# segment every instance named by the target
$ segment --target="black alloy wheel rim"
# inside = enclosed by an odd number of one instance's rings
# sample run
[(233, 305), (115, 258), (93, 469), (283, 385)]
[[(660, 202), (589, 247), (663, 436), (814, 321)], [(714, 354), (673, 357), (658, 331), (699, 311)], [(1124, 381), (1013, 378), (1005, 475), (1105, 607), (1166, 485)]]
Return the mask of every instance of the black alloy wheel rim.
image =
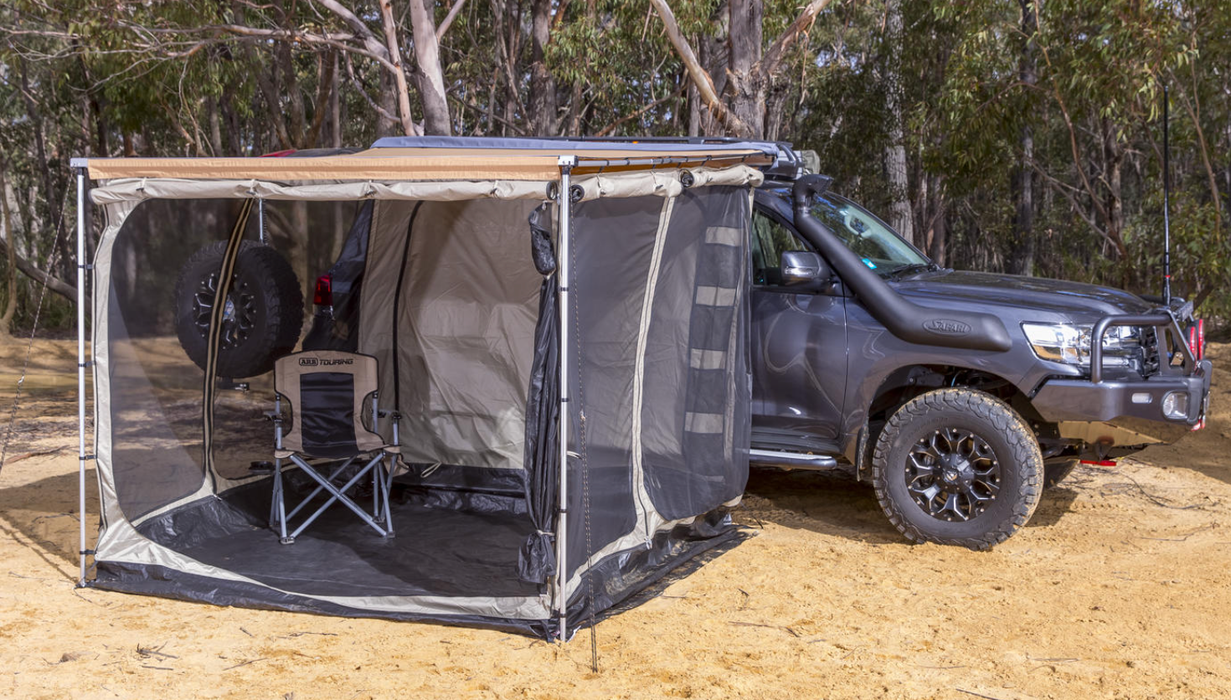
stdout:
[[(248, 339), (255, 324), (257, 316), (255, 297), (251, 292), (248, 282), (240, 280), (239, 275), (234, 275), (223, 316), (219, 347), (223, 350), (230, 350), (243, 344)], [(212, 273), (200, 281), (194, 294), (192, 311), (194, 323), (202, 338), (208, 338), (210, 322), (217, 291), (218, 273)]]
[(923, 512), (936, 519), (949, 522), (966, 522), (978, 517), (988, 509), (999, 493), (1002, 473), (1001, 466), (993, 450), (986, 440), (969, 430), (945, 427), (922, 437), (912, 446), (905, 460), (905, 482), (912, 499)]

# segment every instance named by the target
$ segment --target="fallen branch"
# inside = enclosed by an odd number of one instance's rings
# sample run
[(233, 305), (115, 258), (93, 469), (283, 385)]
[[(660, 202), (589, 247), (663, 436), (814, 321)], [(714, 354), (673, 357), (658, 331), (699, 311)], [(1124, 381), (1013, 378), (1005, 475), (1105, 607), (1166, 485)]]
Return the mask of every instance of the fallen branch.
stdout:
[(137, 653), (143, 657), (156, 656), (163, 658), (171, 658), (178, 659), (179, 657), (161, 652), (161, 649), (167, 645), (167, 641), (163, 644), (156, 648), (142, 647), (139, 643), (136, 648)]
[(988, 700), (1001, 700), (995, 697), (972, 691), (966, 690), (961, 688), (955, 687), (956, 691), (963, 693)]
[(7, 460), (9, 465), (29, 458), (54, 454), (70, 449), (73, 446), (62, 446), (53, 449), (21, 453)]
[(75, 304), (77, 300), (76, 287), (36, 267), (30, 262), (15, 252), (9, 250), (8, 242), (0, 237), (0, 255), (9, 256), (16, 261), (17, 268), (24, 274), (37, 282), (46, 284), (49, 289), (67, 299)]
[(729, 621), (730, 624), (738, 626), (755, 627), (774, 629), (782, 630), (787, 632), (798, 639), (801, 635), (791, 628), (784, 626), (748, 622), (734, 621)]

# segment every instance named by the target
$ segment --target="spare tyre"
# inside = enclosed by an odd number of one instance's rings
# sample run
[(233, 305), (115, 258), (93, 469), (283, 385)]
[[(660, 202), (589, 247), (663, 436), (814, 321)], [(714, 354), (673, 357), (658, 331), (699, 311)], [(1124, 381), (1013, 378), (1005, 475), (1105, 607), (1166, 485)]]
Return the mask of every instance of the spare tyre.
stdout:
[[(272, 248), (250, 241), (243, 241), (238, 254), (223, 316), (216, 373), (220, 377), (243, 378), (263, 374), (273, 369), (276, 359), (291, 352), (298, 341), (303, 322), (304, 302), (298, 279), (289, 263)], [(220, 241), (197, 251), (182, 267), (176, 286), (176, 330), (179, 341), (189, 357), (202, 369), (206, 367), (208, 332), (218, 286), (219, 271), (228, 242)]]

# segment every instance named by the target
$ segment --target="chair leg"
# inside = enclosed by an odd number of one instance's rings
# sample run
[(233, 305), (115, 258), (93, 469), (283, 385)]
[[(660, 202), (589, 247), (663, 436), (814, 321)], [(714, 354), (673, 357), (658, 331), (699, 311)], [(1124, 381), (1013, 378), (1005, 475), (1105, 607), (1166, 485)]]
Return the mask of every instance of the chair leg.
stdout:
[(378, 466), (372, 470), (372, 486), (373, 490), (372, 501), (372, 511), (373, 519), (379, 523), (383, 523), (385, 519), (384, 513), (380, 507), (381, 499), (381, 489), (383, 482), (382, 466)]
[(268, 517), (268, 526), (272, 529), (276, 529), (279, 521), (278, 516), (278, 503), (280, 495), (280, 475), (275, 465), (275, 470), (271, 476), (272, 480), (270, 507)]
[(387, 537), (394, 537), (394, 532), (389, 501), (394, 473), (396, 466), (396, 456), (390, 455), (387, 474), (382, 474), (385, 482), (383, 492), (385, 521), (385, 525), (387, 532)]
[(339, 502), (352, 511), (379, 534), (383, 537), (387, 535), (387, 531), (373, 520), (370, 516), (349, 497), (344, 494), (366, 476), (368, 471), (378, 464), (381, 458), (374, 459), (341, 487), (337, 487), (328, 481), (304, 461), (293, 456), (290, 458), (299, 466), (302, 471), (315, 480), (332, 495), (329, 499), (300, 525), (289, 537), (296, 537), (335, 502)]
[[(292, 519), (313, 499), (324, 490), (324, 487), (318, 485), (315, 489), (296, 506), (287, 516), (288, 520)], [(352, 457), (336, 467), (332, 470), (327, 478), (331, 483), (337, 476), (340, 473), (354, 462), (355, 458)]]
[(287, 535), (287, 517), (285, 509), (285, 504), (284, 487), (281, 468), (283, 460), (275, 458), (274, 481), (274, 490), (275, 494), (274, 501), (271, 508), (276, 508), (276, 514), (281, 544), (292, 544), (294, 540)]

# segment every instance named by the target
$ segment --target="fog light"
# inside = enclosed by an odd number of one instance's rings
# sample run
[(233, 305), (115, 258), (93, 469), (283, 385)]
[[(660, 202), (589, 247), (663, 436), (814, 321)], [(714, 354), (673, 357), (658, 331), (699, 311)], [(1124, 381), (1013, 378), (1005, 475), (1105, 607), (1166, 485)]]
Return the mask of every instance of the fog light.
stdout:
[(1186, 419), (1188, 414), (1188, 393), (1178, 392), (1170, 392), (1164, 396), (1162, 403), (1162, 409), (1165, 416), (1172, 419)]
[(1152, 399), (1151, 394), (1146, 392), (1138, 392), (1131, 395), (1131, 402), (1134, 404), (1149, 404)]

